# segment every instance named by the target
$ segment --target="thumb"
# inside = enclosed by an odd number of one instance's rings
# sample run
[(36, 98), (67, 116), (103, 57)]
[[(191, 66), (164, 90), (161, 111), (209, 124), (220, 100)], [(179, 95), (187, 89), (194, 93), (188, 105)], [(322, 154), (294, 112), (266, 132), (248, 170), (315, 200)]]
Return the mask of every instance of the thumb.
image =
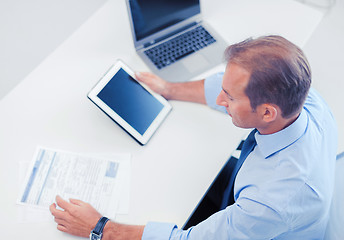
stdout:
[(139, 80), (141, 80), (142, 76), (142, 73), (140, 72), (135, 72), (135, 77)]
[(136, 72), (135, 75), (138, 80), (144, 82), (147, 80), (152, 79), (155, 75), (149, 72)]

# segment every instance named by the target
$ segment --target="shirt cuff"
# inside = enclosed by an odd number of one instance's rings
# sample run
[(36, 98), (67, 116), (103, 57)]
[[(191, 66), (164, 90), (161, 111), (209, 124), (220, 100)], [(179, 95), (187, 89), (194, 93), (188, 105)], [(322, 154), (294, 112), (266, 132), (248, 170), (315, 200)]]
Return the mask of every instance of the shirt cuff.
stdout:
[(206, 100), (207, 105), (212, 108), (220, 111), (226, 113), (226, 108), (222, 106), (220, 106), (216, 104), (216, 100), (222, 89), (222, 79), (224, 74), (222, 71), (221, 73), (217, 73), (206, 78), (204, 84), (204, 92)]
[(175, 224), (167, 223), (152, 222), (148, 222), (144, 229), (143, 235), (142, 236), (142, 240), (166, 240), (170, 239), (171, 234), (173, 230), (173, 229), (177, 227)]

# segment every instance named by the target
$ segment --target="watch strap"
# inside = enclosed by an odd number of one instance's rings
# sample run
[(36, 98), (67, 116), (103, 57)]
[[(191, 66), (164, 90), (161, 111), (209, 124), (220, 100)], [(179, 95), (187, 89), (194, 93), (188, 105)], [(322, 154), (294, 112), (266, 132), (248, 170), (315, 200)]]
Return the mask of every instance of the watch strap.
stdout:
[(103, 217), (101, 218), (100, 219), (93, 230), (93, 234), (94, 233), (98, 235), (102, 234), (104, 228), (106, 223), (108, 223), (106, 222), (110, 220), (106, 217)]

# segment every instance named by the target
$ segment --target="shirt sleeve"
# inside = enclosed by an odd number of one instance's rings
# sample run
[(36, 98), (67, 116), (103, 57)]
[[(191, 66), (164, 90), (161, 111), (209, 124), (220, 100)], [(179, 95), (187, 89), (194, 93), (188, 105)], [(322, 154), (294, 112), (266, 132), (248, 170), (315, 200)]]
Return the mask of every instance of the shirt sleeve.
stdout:
[(176, 225), (163, 223), (148, 223), (145, 228), (142, 240), (197, 240), (220, 239), (272, 239), (277, 235), (287, 230), (287, 227), (280, 215), (271, 208), (263, 204), (248, 198), (242, 198), (234, 204), (214, 214), (204, 221), (195, 226), (185, 230), (178, 229)]
[(171, 234), (173, 229), (178, 227), (174, 224), (169, 223), (153, 222), (148, 222), (144, 229), (143, 235), (142, 236), (142, 240), (161, 240), (166, 239), (164, 240), (170, 239)]
[(170, 239), (190, 240), (221, 239), (271, 239), (279, 233), (286, 230), (286, 226), (280, 216), (270, 208), (245, 198), (245, 202), (233, 204), (225, 209), (214, 214), (204, 221), (193, 227), (185, 231), (175, 228), (173, 230)]
[(222, 71), (221, 73), (217, 73), (205, 79), (204, 87), (206, 102), (208, 106), (216, 110), (226, 113), (226, 108), (222, 106), (220, 106), (216, 104), (216, 100), (222, 89), (222, 78), (224, 74)]

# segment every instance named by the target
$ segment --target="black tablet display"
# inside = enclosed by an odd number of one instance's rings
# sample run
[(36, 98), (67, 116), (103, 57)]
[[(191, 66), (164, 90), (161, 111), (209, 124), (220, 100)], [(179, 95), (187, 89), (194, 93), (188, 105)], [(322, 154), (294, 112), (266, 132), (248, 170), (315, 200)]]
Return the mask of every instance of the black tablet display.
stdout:
[(91, 91), (88, 95), (89, 99), (93, 101), (96, 105), (121, 126), (137, 140), (142, 144), (146, 143), (156, 130), (171, 109), (170, 104), (162, 97), (152, 92), (152, 91), (135, 80), (133, 71), (128, 68), (122, 61), (117, 61)]

